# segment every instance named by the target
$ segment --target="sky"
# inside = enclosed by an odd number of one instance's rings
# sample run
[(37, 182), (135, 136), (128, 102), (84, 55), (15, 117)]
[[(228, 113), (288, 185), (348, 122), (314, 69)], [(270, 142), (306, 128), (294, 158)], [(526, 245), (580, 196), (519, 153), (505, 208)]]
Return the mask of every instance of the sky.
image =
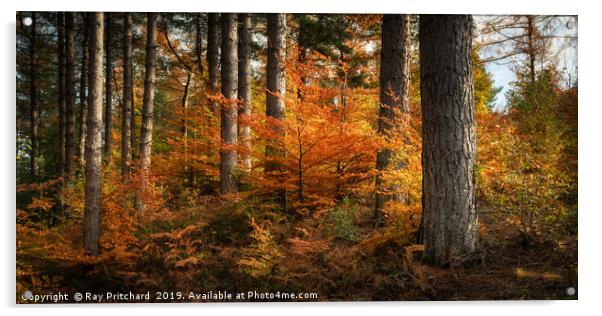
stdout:
[[(557, 68), (561, 73), (565, 85), (574, 84), (578, 73), (578, 52), (576, 42), (574, 46), (568, 45), (566, 39), (562, 38), (556, 38), (551, 41), (550, 50), (553, 56), (552, 59), (543, 62), (548, 62), (555, 63)], [(494, 86), (502, 88), (497, 97), (494, 108), (496, 110), (501, 111), (506, 108), (506, 93), (511, 87), (511, 83), (516, 80), (514, 70), (515, 64), (511, 61), (520, 61), (521, 56), (516, 56), (505, 60), (501, 60), (497, 62), (490, 62), (485, 65), (487, 71), (491, 73), (494, 81)], [(578, 29), (577, 24), (577, 20), (567, 17), (558, 17), (560, 22), (558, 27), (555, 31), (554, 35), (563, 36), (577, 36)], [(495, 56), (496, 52), (491, 50), (481, 49), (481, 59), (485, 58)], [(487, 19), (496, 16), (477, 16), (475, 20), (479, 29)], [(506, 36), (511, 36), (514, 34), (506, 32)]]

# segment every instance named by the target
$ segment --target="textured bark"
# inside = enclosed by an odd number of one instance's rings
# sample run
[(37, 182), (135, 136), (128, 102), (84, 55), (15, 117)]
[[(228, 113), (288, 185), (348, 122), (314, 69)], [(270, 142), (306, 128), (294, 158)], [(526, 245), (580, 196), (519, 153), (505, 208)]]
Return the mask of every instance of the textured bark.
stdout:
[[(208, 19), (207, 58), (208, 68), (209, 90), (210, 94), (216, 94), (218, 91), (218, 83), (219, 61), (219, 14), (215, 13), (208, 13)], [(219, 104), (216, 102), (211, 102), (211, 108), (214, 113), (219, 113)]]
[(113, 102), (112, 86), (113, 74), (111, 49), (110, 40), (112, 34), (111, 21), (111, 13), (105, 13), (105, 102), (104, 125), (104, 153), (106, 161), (110, 161), (112, 150), (112, 139), (111, 135), (112, 125), (112, 100)]
[(124, 15), (124, 24), (123, 59), (124, 68), (123, 77), (123, 99), (121, 123), (121, 174), (126, 175), (130, 172), (131, 150), (131, 125), (131, 109), (133, 100), (132, 79), (132, 18), (130, 14), (126, 12)]
[[(285, 105), (286, 85), (285, 76), (286, 42), (286, 14), (268, 14), (267, 31), (268, 35), (267, 78), (266, 105), (266, 115), (274, 119), (283, 123), (285, 111)], [(284, 138), (284, 130), (282, 124), (272, 125), (273, 130), (278, 136), (277, 138), (268, 142), (265, 153), (266, 161), (265, 172), (268, 174), (281, 171), (281, 167), (278, 159), (284, 156), (283, 146)], [(286, 193), (283, 189), (276, 193), (282, 207), (286, 209)], [(302, 196), (302, 182), (300, 177), (299, 195)]]
[[(408, 93), (410, 80), (410, 58), (411, 48), (410, 15), (384, 15), (382, 25), (382, 41), (380, 75), (380, 101), (378, 127), (378, 133), (388, 140), (390, 139), (392, 130), (395, 123), (402, 123), (398, 113), (407, 113), (409, 109)], [(384, 224), (384, 217), (383, 210), (387, 201), (394, 200), (400, 200), (401, 196), (395, 192), (397, 188), (391, 185), (387, 185), (383, 181), (381, 173), (391, 168), (398, 169), (403, 168), (405, 164), (392, 165), (392, 159), (395, 153), (391, 148), (385, 148), (378, 152), (376, 166), (379, 173), (376, 178), (375, 213), (375, 225), (380, 226)]]
[(101, 207), (100, 202), (101, 194), (102, 138), (103, 80), (103, 21), (103, 13), (89, 13), (89, 70), (88, 83), (89, 81), (87, 123), (88, 129), (86, 137), (86, 148), (85, 152), (86, 158), (86, 174), (84, 224), (84, 244), (86, 252), (92, 255), (98, 255), (100, 251), (99, 244), (99, 239), (101, 231)]
[(87, 13), (83, 13), (83, 18), (82, 31), (83, 35), (82, 50), (81, 69), (80, 84), (80, 97), (79, 120), (80, 124), (78, 133), (79, 137), (79, 142), (78, 165), (83, 166), (85, 161), (84, 157), (85, 153), (85, 137), (87, 129), (86, 125), (87, 109), (87, 80), (88, 72), (87, 74), (88, 52), (88, 20)]
[(197, 64), (199, 73), (202, 77), (204, 70), (202, 59), (202, 39), (201, 18), (201, 13), (197, 13), (195, 17), (196, 30), (196, 38), (195, 42), (196, 46)]
[[(240, 118), (246, 117), (250, 117), (251, 113), (251, 84), (250, 86), (251, 73), (250, 31), (251, 21), (250, 14), (239, 14), (238, 45), (238, 98), (241, 103), (238, 113)], [(248, 172), (251, 168), (251, 158), (250, 154), (251, 148), (251, 128), (248, 124), (244, 125), (239, 124), (239, 135), (245, 148), (245, 152), (242, 156), (241, 160), (243, 169)]]
[(425, 247), (424, 260), (436, 264), (447, 264), (455, 258), (473, 252), (477, 243), (476, 187), (475, 179), (476, 133), (472, 68), (471, 64), (472, 20), (471, 16), (448, 15), (421, 15), (420, 20), (420, 51), (421, 91), (423, 118), (422, 124), (423, 142), (422, 156), (423, 176), (423, 204), (422, 237)]
[[(267, 74), (266, 109), (267, 116), (280, 121), (284, 120), (286, 87), (285, 74), (286, 42), (285, 31), (286, 33), (286, 14), (268, 14), (268, 26), (267, 24), (268, 40)], [(270, 157), (278, 157), (284, 155), (281, 149), (284, 136), (284, 131), (282, 126), (273, 126), (272, 128), (281, 136), (273, 142), (274, 144), (266, 147), (266, 157), (268, 161), (266, 164), (266, 171), (268, 172), (281, 170), (277, 162), (270, 161)]]
[(67, 12), (65, 15), (65, 30), (66, 34), (65, 43), (65, 59), (66, 63), (65, 68), (65, 131), (65, 173), (67, 177), (71, 177), (75, 163), (75, 79), (75, 40), (74, 17), (73, 13)]
[(57, 12), (57, 23), (58, 39), (57, 43), (58, 59), (58, 108), (59, 152), (59, 157), (58, 170), (61, 177), (65, 176), (65, 158), (66, 150), (65, 145), (66, 119), (65, 110), (66, 106), (65, 101), (65, 58), (64, 53), (65, 43), (64, 12)]
[(39, 112), (37, 98), (37, 74), (36, 69), (37, 65), (36, 60), (37, 39), (36, 30), (36, 13), (32, 11), (31, 19), (32, 19), (29, 51), (30, 55), (30, 63), (29, 67), (30, 75), (30, 117), (31, 141), (30, 164), (31, 173), (34, 178), (38, 176), (38, 170), (36, 161), (38, 154), (38, 118)]
[(152, 140), (153, 126), (153, 116), (155, 85), (155, 64), (157, 52), (156, 36), (157, 34), (157, 13), (147, 13), (147, 32), (146, 55), (145, 77), (143, 101), (143, 106), (142, 121), (140, 141), (140, 170), (147, 173), (151, 163)]
[(227, 14), (222, 14), (221, 22), (222, 26), (222, 41), (221, 48), (222, 54), (221, 63), (221, 90), (222, 94), (226, 100), (222, 102), (221, 111), (221, 118), (220, 135), (222, 147), (220, 151), (220, 182), (222, 194), (238, 192), (238, 182), (236, 173), (237, 161), (237, 152), (233, 147), (237, 142), (237, 81), (238, 66), (237, 47), (237, 18), (236, 14), (229, 13)]

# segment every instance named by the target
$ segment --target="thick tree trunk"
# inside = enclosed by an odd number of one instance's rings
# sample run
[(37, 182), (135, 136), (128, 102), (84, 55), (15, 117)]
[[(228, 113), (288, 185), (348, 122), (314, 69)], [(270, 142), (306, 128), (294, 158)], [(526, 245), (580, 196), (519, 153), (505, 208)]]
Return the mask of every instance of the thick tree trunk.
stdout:
[(57, 12), (57, 23), (58, 39), (57, 43), (58, 57), (58, 110), (59, 154), (58, 172), (61, 177), (65, 177), (65, 160), (66, 150), (65, 146), (66, 122), (65, 107), (66, 109), (65, 98), (65, 57), (64, 53), (65, 49), (65, 43), (64, 12)]
[[(386, 140), (390, 140), (395, 124), (401, 124), (399, 114), (409, 112), (408, 94), (410, 79), (410, 58), (411, 48), (410, 15), (384, 15), (382, 25), (382, 41), (380, 75), (380, 101), (378, 127), (378, 133), (383, 136)], [(399, 169), (406, 165), (401, 162), (394, 165), (392, 163), (395, 152), (392, 148), (386, 147), (377, 153), (377, 160), (376, 165), (378, 172), (376, 179), (375, 214), (375, 226), (382, 226), (385, 220), (383, 211), (387, 201), (394, 200), (400, 200), (400, 194), (396, 192), (397, 187), (385, 184), (383, 180), (383, 173), (392, 168)], [(399, 126), (400, 129), (406, 126)]]
[[(238, 47), (238, 98), (241, 104), (238, 111), (239, 118), (249, 118), (251, 114), (251, 87), (250, 83), (251, 75), (250, 31), (251, 23), (251, 18), (249, 14), (239, 14), (239, 25), (238, 34), (239, 38)], [(251, 168), (251, 158), (250, 154), (251, 148), (251, 127), (247, 124), (243, 125), (239, 124), (239, 132), (241, 140), (245, 148), (245, 152), (242, 157), (242, 166), (245, 171), (249, 172)]]
[(131, 113), (133, 92), (132, 87), (132, 18), (130, 14), (126, 12), (124, 15), (124, 31), (123, 54), (123, 62), (124, 66), (123, 79), (123, 99), (121, 123), (121, 174), (126, 175), (130, 172), (131, 150), (131, 125)]
[(67, 12), (65, 15), (65, 28), (66, 32), (65, 51), (66, 62), (65, 81), (65, 121), (65, 173), (67, 177), (71, 177), (75, 160), (75, 107), (75, 40), (74, 17), (73, 13)]
[(89, 26), (90, 36), (89, 47), (89, 72), (88, 83), (89, 81), (87, 123), (88, 129), (86, 137), (86, 176), (84, 222), (84, 244), (86, 252), (92, 255), (96, 255), (100, 254), (99, 240), (101, 229), (101, 184), (102, 150), (103, 82), (103, 26), (103, 13), (89, 13)]
[(237, 81), (238, 66), (237, 47), (237, 15), (232, 13), (224, 14), (221, 19), (222, 29), (222, 42), (221, 49), (222, 53), (221, 78), (221, 92), (225, 99), (221, 107), (221, 126), (220, 130), (221, 142), (222, 147), (220, 151), (220, 182), (222, 194), (238, 192), (238, 183), (236, 171), (237, 165), (237, 153), (233, 146), (237, 144)]
[[(209, 93), (215, 95), (218, 91), (218, 83), (219, 61), (219, 14), (215, 13), (208, 13), (208, 27), (207, 50), (207, 55), (209, 87)], [(219, 113), (219, 106), (218, 102), (211, 102), (211, 108), (214, 114)]]
[(87, 13), (83, 13), (82, 31), (83, 33), (82, 52), (80, 86), (80, 98), (79, 121), (80, 122), (79, 129), (79, 147), (78, 159), (79, 157), (78, 165), (83, 166), (85, 161), (84, 157), (85, 153), (85, 137), (87, 129), (86, 125), (87, 109), (87, 80), (88, 72), (87, 74), (88, 52), (88, 20)]
[(153, 126), (153, 116), (155, 85), (155, 64), (157, 52), (156, 36), (157, 34), (157, 13), (147, 13), (147, 32), (146, 55), (145, 80), (144, 86), (143, 107), (141, 132), (140, 141), (140, 170), (144, 173), (148, 173), (151, 163), (152, 140)]
[(423, 197), (422, 237), (425, 247), (424, 259), (435, 264), (447, 264), (455, 258), (472, 252), (476, 249), (477, 239), (476, 191), (475, 174), (476, 146), (476, 131), (472, 69), (471, 64), (472, 22), (471, 16), (449, 15), (420, 15), (420, 53), (423, 146), (422, 151)]
[(31, 141), (30, 164), (31, 174), (34, 179), (38, 176), (38, 172), (37, 164), (36, 160), (38, 155), (38, 118), (39, 112), (37, 98), (37, 74), (36, 69), (37, 65), (36, 60), (37, 39), (36, 30), (36, 13), (32, 12), (31, 20), (32, 18), (30, 41), (30, 70), (30, 117)]
[(111, 13), (105, 13), (105, 85), (105, 102), (104, 125), (104, 153), (106, 162), (110, 162), (112, 150), (112, 139), (111, 135), (112, 127), (112, 83), (113, 77), (112, 58), (110, 41), (112, 29), (111, 26)]
[[(286, 14), (268, 14), (267, 32), (268, 34), (267, 79), (266, 104), (266, 115), (281, 123), (271, 126), (277, 136), (277, 139), (269, 140), (265, 151), (266, 160), (265, 171), (267, 174), (279, 172), (282, 169), (278, 160), (284, 156), (283, 145), (284, 147), (284, 130), (282, 125), (284, 120), (285, 108), (286, 83), (285, 79), (286, 45)], [(277, 193), (281, 206), (285, 209), (286, 205), (285, 197), (287, 193), (283, 190), (280, 190)]]

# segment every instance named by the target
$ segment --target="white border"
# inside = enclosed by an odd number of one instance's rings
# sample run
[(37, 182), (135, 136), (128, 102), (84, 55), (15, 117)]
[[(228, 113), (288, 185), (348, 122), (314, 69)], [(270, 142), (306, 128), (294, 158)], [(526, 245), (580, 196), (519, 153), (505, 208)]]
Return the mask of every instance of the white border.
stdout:
[[(323, 0), (257, 0), (253, 1), (235, 0), (76, 0), (21, 0), (3, 2), (1, 13), (4, 43), (0, 60), (4, 73), (0, 77), (1, 92), (4, 102), (0, 107), (2, 123), (0, 148), (2, 148), (3, 170), (1, 193), (6, 206), (3, 211), (3, 226), (0, 233), (4, 245), (0, 263), (2, 268), (1, 305), (8, 313), (74, 315), (104, 315), (117, 311), (131, 314), (135, 308), (143, 309), (140, 313), (165, 314), (167, 308), (176, 308), (180, 316), (192, 309), (190, 314), (220, 314), (226, 312), (241, 314), (305, 315), (317, 312), (366, 315), (373, 314), (372, 309), (376, 308), (378, 313), (390, 313), (400, 315), (444, 315), (460, 313), (464, 315), (522, 315), (527, 314), (572, 315), (591, 314), (602, 309), (598, 296), (600, 292), (602, 267), (600, 251), (602, 239), (598, 238), (602, 223), (599, 188), (601, 151), (600, 146), (602, 108), (600, 85), (602, 70), (600, 66), (602, 15), (594, 0), (505, 0), (501, 1), (439, 0), (347, 0), (343, 1)], [(470, 302), (322, 303), (260, 304), (130, 305), (95, 305), (91, 309), (80, 306), (58, 307), (14, 307), (15, 201), (15, 150), (15, 12), (28, 10), (51, 11), (100, 11), (257, 12), (395, 13), (431, 13), (510, 14), (579, 14), (579, 75), (580, 79), (579, 132), (579, 200), (580, 204), (579, 229), (581, 240), (579, 244), (579, 301), (481, 302)]]

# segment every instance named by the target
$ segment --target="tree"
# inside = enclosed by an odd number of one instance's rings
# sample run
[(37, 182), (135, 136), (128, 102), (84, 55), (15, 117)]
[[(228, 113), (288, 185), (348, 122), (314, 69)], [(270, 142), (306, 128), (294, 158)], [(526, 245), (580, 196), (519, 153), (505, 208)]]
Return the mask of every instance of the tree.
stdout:
[[(407, 113), (409, 109), (409, 98), (408, 98), (411, 50), (410, 15), (384, 15), (382, 23), (382, 41), (380, 75), (380, 101), (378, 127), (378, 133), (388, 140), (392, 135), (394, 124), (398, 123), (400, 113)], [(375, 217), (375, 224), (379, 226), (385, 223), (383, 211), (386, 202), (392, 199), (400, 200), (399, 194), (395, 192), (397, 188), (385, 185), (381, 173), (376, 176)], [(389, 168), (399, 169), (404, 167), (403, 161), (392, 166), (395, 151), (389, 147), (378, 151), (376, 167), (378, 172), (384, 172)]]
[(38, 120), (39, 112), (37, 98), (37, 77), (36, 66), (37, 68), (36, 59), (37, 40), (36, 29), (36, 13), (32, 11), (31, 20), (32, 18), (29, 50), (30, 58), (29, 70), (30, 74), (30, 119), (31, 141), (30, 164), (31, 174), (33, 178), (37, 178), (38, 170), (36, 160), (38, 156)]
[(238, 181), (236, 172), (237, 162), (237, 153), (233, 146), (237, 144), (237, 134), (238, 130), (237, 125), (238, 114), (237, 109), (237, 75), (238, 71), (237, 36), (237, 19), (236, 14), (222, 14), (222, 44), (221, 48), (222, 52), (221, 64), (221, 89), (224, 100), (221, 107), (221, 118), (220, 135), (222, 147), (220, 151), (220, 182), (222, 194), (237, 192)]
[(197, 63), (199, 74), (202, 76), (204, 72), (203, 62), (202, 61), (202, 38), (201, 17), (201, 13), (197, 13), (195, 16), (195, 44), (197, 59)]
[[(238, 98), (241, 103), (241, 105), (238, 111), (239, 118), (249, 118), (251, 114), (251, 87), (250, 83), (251, 77), (251, 63), (250, 40), (250, 36), (251, 18), (249, 14), (239, 14), (238, 38), (239, 36), (238, 47)], [(250, 155), (251, 145), (250, 139), (251, 135), (251, 127), (247, 124), (243, 125), (239, 124), (240, 133), (240, 137), (244, 145), (245, 149), (242, 159), (243, 168), (248, 172), (251, 168), (251, 159)]]
[(132, 18), (130, 13), (126, 12), (124, 15), (123, 50), (123, 98), (121, 124), (121, 174), (126, 175), (130, 172), (131, 150), (131, 117), (133, 105), (132, 65)]
[(88, 43), (88, 17), (86, 13), (83, 13), (82, 31), (83, 35), (82, 46), (82, 55), (80, 85), (80, 106), (79, 119), (80, 123), (79, 128), (79, 155), (78, 153), (80, 167), (84, 165), (85, 145), (85, 141), (87, 129), (86, 125), (87, 109), (87, 83)]
[(65, 15), (65, 29), (66, 33), (65, 42), (65, 109), (65, 173), (67, 177), (71, 176), (74, 163), (75, 149), (75, 139), (74, 135), (75, 125), (75, 50), (75, 40), (74, 17), (73, 13), (67, 12)]
[(64, 12), (57, 12), (57, 22), (58, 40), (57, 44), (58, 58), (58, 113), (59, 135), (59, 160), (58, 169), (60, 177), (64, 177), (65, 173), (66, 153), (65, 143), (66, 139), (66, 119), (65, 110), (66, 106), (65, 101), (65, 57), (64, 53), (65, 43)]
[[(537, 78), (538, 66), (543, 69), (554, 62), (552, 56), (554, 51), (560, 52), (570, 45), (576, 45), (576, 35), (572, 35), (568, 31), (573, 29), (576, 17), (566, 17), (539, 15), (516, 15), (512, 16), (494, 16), (482, 18), (481, 28), (479, 36), (481, 40), (480, 46), (485, 53), (491, 52), (488, 57), (483, 59), (481, 63), (495, 62), (514, 63), (527, 70), (526, 75), (530, 83), (534, 84)], [(554, 46), (553, 40), (559, 40)]]
[(102, 142), (102, 126), (103, 102), (102, 97), (103, 91), (103, 69), (102, 65), (103, 51), (103, 27), (104, 29), (103, 13), (89, 13), (89, 67), (88, 81), (89, 85), (88, 96), (88, 107), (86, 145), (86, 167), (85, 169), (86, 173), (84, 221), (84, 246), (87, 253), (95, 256), (100, 253), (99, 243), (99, 239), (101, 231), (101, 182), (102, 154), (101, 150)]
[[(280, 165), (277, 160), (284, 155), (283, 151), (284, 131), (283, 123), (285, 112), (286, 81), (285, 74), (286, 50), (286, 14), (268, 14), (267, 29), (268, 36), (267, 65), (266, 115), (275, 121), (271, 127), (278, 136), (275, 140), (268, 141), (265, 152), (266, 160), (265, 171), (268, 175), (282, 171)], [(285, 208), (286, 204), (286, 192), (282, 189), (278, 194), (281, 205)]]
[(140, 170), (143, 174), (149, 172), (151, 161), (153, 125), (153, 114), (155, 90), (155, 64), (157, 53), (156, 34), (157, 36), (157, 13), (147, 13), (147, 31), (146, 54), (145, 79), (144, 86), (143, 107), (140, 142)]
[[(219, 61), (219, 14), (215, 13), (208, 13), (208, 27), (207, 50), (208, 77), (209, 81), (209, 87), (208, 89), (211, 94), (216, 94), (218, 91), (218, 83)], [(219, 112), (218, 102), (211, 102), (211, 108), (215, 114)]]
[(476, 188), (475, 177), (476, 143), (476, 132), (472, 69), (471, 64), (472, 16), (450, 15), (421, 15), (419, 27), (421, 96), (423, 117), (422, 122), (423, 144), (422, 155), (423, 193), (422, 239), (425, 246), (425, 260), (437, 264), (447, 264), (454, 257), (470, 253), (475, 250), (477, 241)]
[(105, 119), (104, 124), (104, 149), (105, 159), (109, 162), (111, 158), (112, 144), (111, 129), (112, 131), (112, 87), (113, 73), (112, 62), (111, 45), (110, 41), (112, 33), (111, 20), (112, 13), (105, 13), (105, 71), (106, 75), (105, 82), (105, 111), (104, 115)]

